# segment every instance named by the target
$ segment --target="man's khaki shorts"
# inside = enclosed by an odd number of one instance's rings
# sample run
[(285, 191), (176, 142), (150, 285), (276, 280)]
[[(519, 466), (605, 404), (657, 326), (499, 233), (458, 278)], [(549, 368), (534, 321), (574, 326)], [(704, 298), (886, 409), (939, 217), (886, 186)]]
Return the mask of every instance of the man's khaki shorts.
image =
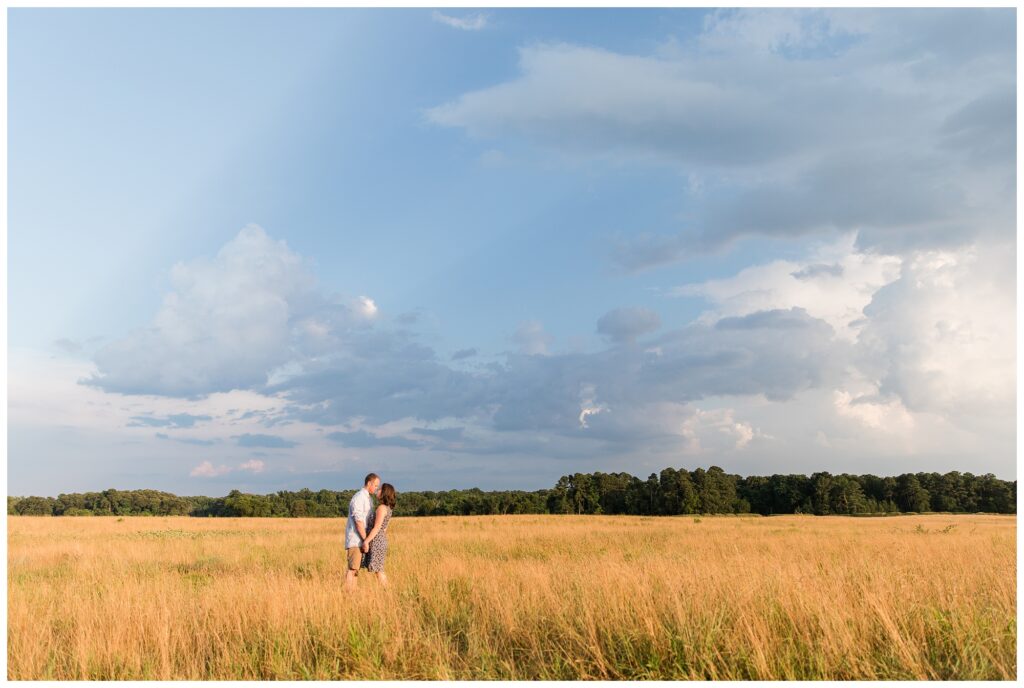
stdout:
[(362, 559), (363, 554), (360, 547), (351, 547), (347, 549), (347, 557), (348, 569), (355, 571), (358, 575)]

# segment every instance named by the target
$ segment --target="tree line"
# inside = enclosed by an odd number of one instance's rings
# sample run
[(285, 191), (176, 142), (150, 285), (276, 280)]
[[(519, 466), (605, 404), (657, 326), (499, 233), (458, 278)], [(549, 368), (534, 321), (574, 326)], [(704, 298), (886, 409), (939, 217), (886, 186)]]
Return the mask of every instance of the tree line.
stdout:
[[(714, 466), (692, 470), (668, 468), (643, 480), (627, 473), (577, 473), (560, 478), (552, 489), (532, 491), (484, 491), (477, 489), (399, 493), (395, 516), (495, 515), (506, 514), (620, 514), (643, 515), (720, 514), (871, 514), (937, 512), (972, 513), (1016, 513), (1016, 481), (1003, 481), (990, 474), (978, 475), (957, 472), (904, 474), (893, 477), (818, 472), (808, 476), (798, 474), (743, 477)], [(8, 497), (8, 514), (49, 516), (134, 515), (214, 517), (344, 517), (354, 490), (284, 491), (264, 495), (243, 493), (233, 489), (226, 497), (182, 496), (155, 490), (108, 491), (65, 494), (54, 497)]]
[(818, 472), (808, 476), (798, 474), (745, 477), (727, 473), (716, 465), (704, 471), (667, 468), (643, 481), (626, 473), (579, 473), (561, 478), (547, 497), (549, 513), (656, 515), (754, 513), (765, 515), (782, 514), (848, 514), (944, 512), (1016, 513), (1016, 481), (1003, 481), (990, 474), (976, 476), (970, 473), (908, 473), (893, 477)]

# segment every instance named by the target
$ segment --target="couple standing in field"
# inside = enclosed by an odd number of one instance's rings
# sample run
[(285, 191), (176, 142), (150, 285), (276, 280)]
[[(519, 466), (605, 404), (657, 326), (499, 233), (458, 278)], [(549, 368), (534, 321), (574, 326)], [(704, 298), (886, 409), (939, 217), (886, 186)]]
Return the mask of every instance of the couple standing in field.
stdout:
[[(384, 564), (388, 548), (387, 537), (387, 529), (396, 501), (395, 487), (387, 483), (382, 484), (380, 478), (375, 473), (369, 473), (364, 480), (364, 486), (350, 499), (345, 535), (345, 542), (347, 561), (345, 587), (349, 590), (353, 590), (360, 569), (365, 568), (370, 572), (376, 574), (379, 581), (383, 586), (387, 587), (387, 578), (384, 572)], [(377, 496), (379, 503), (375, 510), (373, 507), (372, 496)]]

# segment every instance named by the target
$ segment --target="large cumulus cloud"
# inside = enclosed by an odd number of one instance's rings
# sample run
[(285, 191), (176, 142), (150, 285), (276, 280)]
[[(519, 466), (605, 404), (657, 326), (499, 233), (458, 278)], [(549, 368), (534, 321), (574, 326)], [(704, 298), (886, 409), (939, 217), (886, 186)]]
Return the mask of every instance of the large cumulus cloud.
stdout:
[(376, 310), (371, 301), (359, 298), (346, 300), (331, 297), (318, 290), (310, 265), (281, 241), (272, 240), (261, 227), (246, 226), (211, 259), (202, 258), (173, 266), (170, 275), (172, 286), (152, 324), (108, 345), (95, 354), (97, 372), (87, 382), (109, 392), (186, 396), (258, 387), (278, 368), (301, 356), (311, 356), (331, 350), (349, 333), (371, 320)]
[[(497, 432), (544, 432), (577, 434), (589, 414), (616, 413), (653, 403), (686, 403), (712, 395), (758, 395), (783, 400), (803, 389), (828, 383), (839, 373), (842, 348), (835, 340), (833, 326), (800, 308), (777, 308), (690, 324), (653, 335), (661, 321), (656, 312), (642, 308), (615, 308), (597, 320), (597, 328), (608, 335), (610, 347), (587, 353), (550, 353), (545, 348), (527, 347), (485, 367), (468, 370), (453, 367), (407, 328), (389, 328), (368, 298), (348, 300), (323, 295), (308, 264), (257, 226), (244, 229), (213, 258), (175, 266), (172, 291), (166, 298), (153, 327), (118, 340), (96, 355), (97, 373), (85, 382), (108, 391), (188, 398), (243, 388), (286, 400), (285, 419), (327, 426), (378, 426), (406, 419), (431, 422), (454, 417)], [(364, 429), (339, 430), (331, 437), (348, 446), (367, 436)], [(392, 446), (419, 446), (418, 441), (394, 440)]]
[(805, 261), (778, 260), (747, 268), (729, 278), (676, 287), (670, 293), (680, 296), (700, 296), (707, 300), (710, 308), (697, 320), (722, 323), (733, 317), (761, 318), (767, 308), (800, 308), (830, 324), (844, 346), (845, 372), (835, 387), (837, 409), (842, 415), (864, 419), (868, 428), (924, 426), (920, 416), (928, 415), (975, 434), (980, 447), (997, 439), (1003, 450), (1014, 433), (1016, 360), (1015, 311), (1015, 247), (1012, 241), (974, 244), (954, 250), (917, 250), (899, 257), (860, 252), (847, 238), (812, 251)]
[(898, 398), (909, 410), (939, 414), (967, 427), (989, 427), (1004, 432), (1015, 424), (1016, 334), (1014, 286), (1014, 257), (1010, 247), (980, 247), (957, 252), (939, 251), (920, 252), (904, 262), (899, 278), (877, 291), (864, 309), (864, 319), (859, 338), (858, 367), (876, 383), (880, 395)]
[[(256, 399), (272, 400), (273, 414), (262, 422), (289, 429), (287, 438), (262, 434), (250, 424), (228, 444), (287, 452), (292, 446), (327, 457), (337, 450), (396, 453), (437, 452), (450, 457), (545, 457), (614, 466), (613, 460), (656, 465), (685, 455), (757, 468), (750, 457), (757, 455), (783, 461), (785, 447), (812, 469), (815, 452), (866, 451), (873, 459), (971, 446), (1004, 453), (1013, 442), (1013, 254), (1005, 250), (920, 251), (903, 258), (860, 253), (849, 236), (811, 252), (802, 260), (779, 260), (749, 267), (733, 277), (680, 286), (667, 294), (705, 298), (709, 309), (685, 325), (661, 329), (656, 311), (633, 306), (612, 309), (594, 321), (608, 336), (606, 345), (588, 351), (514, 350), (489, 363), (468, 367), (441, 357), (408, 327), (390, 328), (388, 314), (367, 308), (368, 300), (325, 296), (299, 256), (250, 227), (221, 252), (229, 254), (247, 240), (246, 259), (204, 262), (182, 297), (168, 298), (162, 310), (193, 321), (179, 324), (178, 331), (209, 334), (190, 346), (156, 328), (142, 336), (135, 332), (110, 346), (120, 354), (101, 353), (87, 387), (155, 397), (190, 398), (189, 408), (204, 408), (194, 399), (236, 387)], [(255, 285), (266, 266), (285, 257), (303, 279), (272, 279), (261, 285), (259, 300), (286, 305), (280, 313), (242, 305), (239, 313), (224, 313), (228, 306), (214, 293), (226, 283)], [(277, 324), (286, 330), (236, 377), (234, 362), (224, 364), (237, 345), (235, 338), (220, 334), (211, 312), (251, 333)], [(204, 442), (228, 442), (218, 424), (260, 414), (233, 409), (216, 413), (133, 415), (131, 424), (185, 426), (185, 420), (203, 419)], [(185, 386), (167, 374), (189, 362), (200, 369)], [(222, 309), (204, 305), (205, 293)]]

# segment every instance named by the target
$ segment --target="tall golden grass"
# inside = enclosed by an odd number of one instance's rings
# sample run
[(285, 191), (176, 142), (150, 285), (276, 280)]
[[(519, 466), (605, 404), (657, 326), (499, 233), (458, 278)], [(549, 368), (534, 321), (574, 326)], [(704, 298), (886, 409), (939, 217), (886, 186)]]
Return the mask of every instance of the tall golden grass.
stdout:
[(384, 590), (365, 572), (354, 594), (345, 594), (341, 519), (8, 518), (8, 679), (839, 679), (1012, 679), (1016, 677), (1015, 517), (927, 515), (890, 518), (738, 517), (676, 518), (536, 516), (393, 519), (387, 568), (392, 585)]

